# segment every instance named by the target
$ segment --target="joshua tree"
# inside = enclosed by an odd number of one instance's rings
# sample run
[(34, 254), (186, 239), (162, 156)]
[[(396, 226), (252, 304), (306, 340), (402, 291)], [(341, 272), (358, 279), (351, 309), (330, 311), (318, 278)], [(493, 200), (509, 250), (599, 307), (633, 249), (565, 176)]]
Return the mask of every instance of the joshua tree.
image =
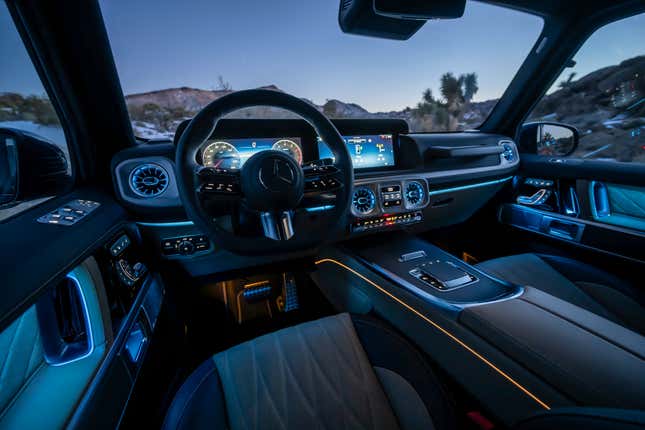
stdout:
[(441, 99), (434, 99), (431, 89), (426, 89), (423, 93), (421, 101), (417, 105), (414, 111), (414, 115), (424, 123), (429, 124), (433, 127), (440, 124), (442, 128), (452, 130), (456, 129), (459, 122), (471, 101), (478, 90), (478, 81), (476, 73), (468, 73), (457, 76), (449, 72), (442, 75), (440, 79), (440, 87)]
[(457, 125), (468, 105), (478, 90), (477, 74), (473, 73), (462, 74), (457, 78), (451, 73), (445, 73), (440, 80), (440, 87), (442, 95), (445, 101), (448, 112), (446, 123), (447, 128), (451, 130), (456, 129)]
[(464, 97), (462, 88), (463, 82), (463, 75), (457, 78), (451, 73), (449, 72), (442, 75), (440, 79), (440, 90), (443, 97), (445, 101), (450, 108), (462, 102)]
[(567, 79), (560, 82), (558, 86), (560, 87), (558, 88), (566, 89), (570, 88), (576, 75), (576, 72), (571, 72), (573, 73), (570, 73)]
[(414, 112), (416, 116), (421, 116), (432, 115), (436, 110), (438, 106), (438, 102), (433, 97), (431, 89), (426, 89), (422, 96), (422, 101), (417, 104), (417, 107)]
[(228, 81), (225, 81), (222, 75), (218, 75), (217, 81), (218, 80), (217, 84), (214, 89), (217, 91), (231, 91), (232, 87)]
[(469, 73), (464, 75), (460, 76), (460, 80), (463, 76), (463, 94), (465, 102), (470, 102), (479, 89), (478, 86), (477, 73)]

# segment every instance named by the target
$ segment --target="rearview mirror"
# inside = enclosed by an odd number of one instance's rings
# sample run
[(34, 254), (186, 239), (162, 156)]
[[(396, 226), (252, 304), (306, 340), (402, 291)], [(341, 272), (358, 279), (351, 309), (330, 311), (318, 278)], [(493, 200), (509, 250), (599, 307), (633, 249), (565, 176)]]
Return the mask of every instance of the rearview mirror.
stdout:
[(8, 128), (0, 128), (0, 208), (14, 205), (22, 201), (51, 196), (58, 194), (66, 190), (71, 183), (71, 178), (66, 157), (63, 151), (53, 143), (33, 134), (19, 130)]
[(538, 155), (564, 157), (573, 153), (577, 147), (579, 142), (579, 133), (575, 127), (565, 124), (549, 122), (531, 122), (523, 125), (520, 134), (520, 147), (526, 152), (533, 153)]
[(340, 0), (339, 13), (339, 26), (344, 33), (387, 39), (402, 40), (407, 40), (414, 34), (424, 25), (425, 21), (421, 20), (408, 20), (380, 15), (375, 12), (373, 0)]
[(404, 1), (398, 0), (373, 0), (375, 13), (382, 16), (399, 19), (414, 19), (418, 20), (439, 19), (452, 19), (462, 17), (465, 9), (466, 0), (408, 0)]

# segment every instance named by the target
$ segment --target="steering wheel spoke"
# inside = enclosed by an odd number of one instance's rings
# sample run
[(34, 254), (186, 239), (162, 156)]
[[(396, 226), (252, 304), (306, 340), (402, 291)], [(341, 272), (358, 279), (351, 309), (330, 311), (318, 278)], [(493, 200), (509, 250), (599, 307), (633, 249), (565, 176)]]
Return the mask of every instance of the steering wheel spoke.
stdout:
[(242, 197), (240, 185), (240, 176), (238, 171), (208, 167), (201, 167), (196, 170), (196, 175), (198, 179), (197, 184), (197, 192), (204, 197), (222, 197), (225, 199), (233, 199)]
[(260, 217), (265, 237), (275, 240), (290, 240), (295, 234), (292, 221), (292, 211), (282, 211), (277, 213), (269, 212), (264, 212), (260, 214)]
[(303, 170), (305, 178), (305, 183), (304, 187), (305, 195), (318, 194), (328, 194), (339, 190), (344, 186), (342, 172), (330, 162), (334, 161), (330, 159), (323, 159), (314, 161), (303, 166)]
[(218, 169), (210, 167), (198, 167), (195, 171), (196, 182), (195, 183), (197, 196), (202, 209), (211, 216), (216, 217), (226, 215), (230, 215), (237, 211), (242, 197), (240, 185), (239, 172), (223, 169)]

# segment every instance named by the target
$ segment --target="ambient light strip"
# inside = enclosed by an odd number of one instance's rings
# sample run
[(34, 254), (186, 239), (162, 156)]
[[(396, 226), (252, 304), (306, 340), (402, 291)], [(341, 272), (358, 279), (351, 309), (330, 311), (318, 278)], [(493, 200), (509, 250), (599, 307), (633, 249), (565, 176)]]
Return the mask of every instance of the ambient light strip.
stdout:
[(509, 375), (497, 367), (491, 362), (479, 353), (448, 331), (408, 304), (377, 284), (351, 268), (336, 260), (328, 258), (324, 258), (315, 262), (316, 266), (325, 263), (332, 263), (352, 273), (377, 289), (428, 323), (465, 349), (511, 383), (517, 388), (536, 402), (543, 408), (547, 410), (552, 409), (545, 403)]

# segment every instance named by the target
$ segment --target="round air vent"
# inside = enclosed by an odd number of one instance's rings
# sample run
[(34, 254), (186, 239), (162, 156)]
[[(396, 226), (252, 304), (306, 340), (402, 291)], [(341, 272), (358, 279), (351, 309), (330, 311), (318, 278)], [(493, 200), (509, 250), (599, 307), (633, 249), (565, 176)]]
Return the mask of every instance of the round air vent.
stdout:
[(410, 182), (406, 184), (404, 192), (404, 197), (406, 202), (406, 206), (411, 207), (416, 207), (422, 205), (424, 201), (425, 196), (425, 192), (423, 186), (418, 182)]
[(509, 162), (513, 162), (515, 159), (515, 154), (513, 148), (513, 146), (507, 141), (501, 141), (500, 144), (503, 148), (503, 152), (502, 155), (505, 160)]
[(157, 197), (167, 189), (169, 182), (168, 171), (156, 164), (149, 163), (138, 166), (130, 175), (130, 186), (133, 192), (139, 196), (147, 198)]
[(352, 201), (353, 208), (357, 214), (368, 214), (374, 210), (376, 205), (376, 198), (374, 192), (368, 188), (363, 187), (355, 190), (353, 194)]

